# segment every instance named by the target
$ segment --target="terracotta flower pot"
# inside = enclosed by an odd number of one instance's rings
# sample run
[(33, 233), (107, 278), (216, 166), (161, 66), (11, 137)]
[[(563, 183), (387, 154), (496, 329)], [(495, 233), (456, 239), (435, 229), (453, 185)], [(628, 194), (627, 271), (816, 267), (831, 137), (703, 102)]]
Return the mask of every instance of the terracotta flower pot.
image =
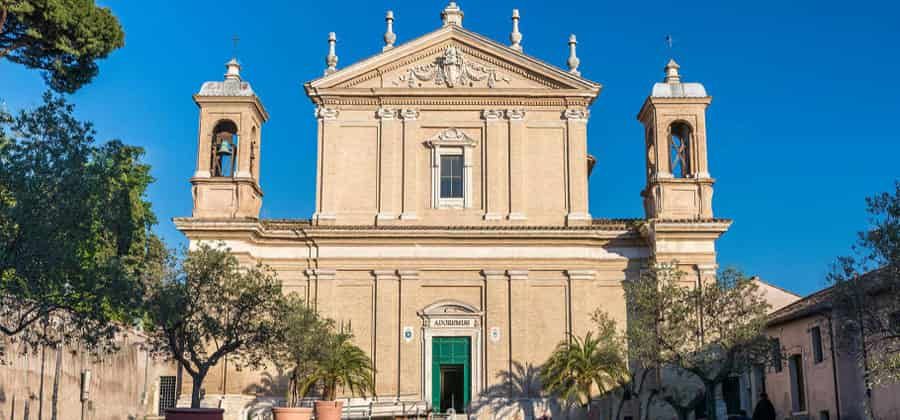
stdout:
[(220, 408), (171, 408), (166, 410), (165, 420), (222, 420), (224, 410)]
[(339, 401), (316, 401), (315, 404), (316, 420), (341, 420), (343, 402)]
[(312, 408), (304, 407), (273, 407), (272, 412), (273, 412), (274, 420), (310, 420), (312, 416), (313, 410)]

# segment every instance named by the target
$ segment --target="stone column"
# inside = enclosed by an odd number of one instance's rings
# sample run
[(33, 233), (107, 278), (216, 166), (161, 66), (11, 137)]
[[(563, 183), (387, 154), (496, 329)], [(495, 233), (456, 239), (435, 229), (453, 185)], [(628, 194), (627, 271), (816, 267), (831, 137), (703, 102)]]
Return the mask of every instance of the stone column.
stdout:
[(482, 116), (485, 122), (486, 156), (486, 164), (484, 170), (486, 180), (485, 203), (485, 211), (484, 220), (491, 221), (501, 220), (508, 212), (509, 195), (508, 191), (509, 181), (508, 175), (509, 165), (508, 153), (509, 141), (507, 137), (508, 131), (503, 122), (503, 110), (484, 110)]
[(419, 204), (417, 186), (419, 181), (418, 172), (418, 161), (417, 157), (420, 146), (420, 140), (416, 138), (416, 134), (419, 124), (418, 122), (419, 112), (413, 109), (403, 109), (400, 114), (403, 122), (403, 195), (402, 212), (400, 216), (400, 220), (417, 220), (416, 212)]
[[(418, 393), (420, 398), (424, 398), (424, 390), (420, 389), (421, 361), (419, 352), (421, 340), (421, 322), (416, 313), (416, 308), (410, 306), (411, 299), (407, 296), (414, 296), (418, 285), (419, 272), (415, 270), (399, 270), (398, 275), (400, 280), (398, 288), (398, 311), (400, 322), (400, 345), (396, 372), (398, 379), (398, 387), (400, 394), (408, 395)], [(412, 327), (413, 337), (408, 341), (402, 337), (404, 327)]]
[(399, 215), (398, 199), (402, 190), (402, 180), (403, 164), (402, 160), (403, 148), (400, 123), (397, 110), (388, 108), (379, 108), (375, 113), (380, 122), (379, 165), (380, 169), (378, 211), (376, 218), (377, 223), (384, 221), (396, 219)]
[(374, 314), (375, 319), (374, 328), (375, 342), (373, 360), (376, 371), (375, 378), (376, 391), (377, 395), (385, 396), (398, 393), (399, 387), (399, 376), (390, 374), (396, 367), (399, 356), (400, 323), (398, 310), (399, 306), (400, 279), (394, 270), (374, 270), (373, 274), (375, 282), (375, 303)]
[(316, 212), (313, 216), (314, 221), (318, 223), (334, 223), (336, 218), (335, 211), (335, 194), (330, 190), (331, 184), (339, 182), (339, 180), (326, 179), (325, 174), (325, 165), (330, 165), (330, 159), (339, 157), (336, 156), (332, 157), (326, 153), (327, 147), (327, 137), (331, 134), (329, 133), (337, 127), (337, 118), (339, 113), (337, 109), (320, 106), (315, 112), (318, 122), (318, 146), (317, 179), (317, 208)]
[[(509, 317), (510, 311), (509, 280), (504, 270), (485, 270), (481, 272), (484, 277), (486, 293), (485, 318), (484, 317), (486, 336), (485, 344), (486, 376), (489, 382), (497, 379), (501, 373), (509, 370), (510, 352), (510, 322)], [(505, 395), (491, 395), (492, 398), (509, 396)]]
[(510, 211), (507, 218), (512, 221), (521, 221), (526, 220), (526, 201), (524, 184), (526, 183), (527, 175), (525, 166), (526, 152), (526, 140), (524, 121), (525, 115), (525, 111), (521, 109), (510, 109), (506, 111), (506, 115), (509, 121), (509, 149)]
[(583, 225), (590, 224), (592, 218), (588, 212), (588, 188), (587, 165), (587, 137), (586, 128), (588, 115), (587, 111), (579, 109), (567, 109), (564, 113), (567, 130), (567, 140), (568, 194), (569, 206), (567, 218), (567, 225)]

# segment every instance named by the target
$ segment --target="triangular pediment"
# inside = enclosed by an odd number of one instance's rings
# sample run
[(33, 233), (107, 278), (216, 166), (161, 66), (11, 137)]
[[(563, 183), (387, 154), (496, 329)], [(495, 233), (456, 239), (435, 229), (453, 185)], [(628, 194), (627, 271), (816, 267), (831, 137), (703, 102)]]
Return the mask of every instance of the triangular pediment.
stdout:
[(600, 85), (541, 61), (460, 27), (450, 25), (308, 83), (306, 88), (315, 90), (348, 89), (383, 89), (396, 90), (419, 89), (487, 89), (509, 92), (513, 90), (570, 90), (599, 93)]

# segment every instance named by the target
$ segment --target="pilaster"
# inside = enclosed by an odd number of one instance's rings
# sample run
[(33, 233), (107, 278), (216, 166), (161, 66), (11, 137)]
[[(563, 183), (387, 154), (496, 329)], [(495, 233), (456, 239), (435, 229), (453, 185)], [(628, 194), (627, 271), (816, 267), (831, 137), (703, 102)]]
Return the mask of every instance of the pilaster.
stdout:
[(588, 188), (587, 165), (587, 133), (586, 129), (588, 114), (587, 110), (577, 109), (568, 109), (562, 115), (566, 119), (567, 161), (568, 208), (567, 225), (586, 225), (591, 223), (591, 217), (588, 211)]
[(525, 166), (526, 152), (525, 123), (525, 111), (521, 109), (510, 109), (505, 112), (509, 122), (509, 159), (510, 211), (507, 218), (512, 221), (523, 221), (527, 219), (526, 212), (526, 199), (525, 194), (526, 170)]
[(484, 195), (486, 199), (484, 221), (501, 221), (508, 213), (509, 191), (509, 140), (507, 136), (509, 132), (503, 123), (503, 110), (483, 110), (482, 115), (485, 124), (486, 154), (486, 164), (484, 170), (487, 190)]
[[(400, 342), (396, 369), (398, 388), (401, 395), (411, 395), (420, 391), (419, 386), (421, 379), (421, 365), (420, 354), (417, 350), (419, 347), (421, 331), (420, 327), (421, 323), (418, 318), (414, 309), (410, 307), (411, 299), (407, 296), (414, 296), (418, 288), (419, 270), (406, 270), (400, 269), (397, 273), (399, 279), (398, 288), (398, 300), (399, 306), (398, 311), (400, 322)], [(412, 328), (414, 336), (408, 343), (402, 336), (402, 329), (408, 326)]]
[(375, 283), (374, 333), (375, 341), (373, 360), (376, 372), (375, 376), (376, 394), (382, 396), (399, 394), (399, 376), (394, 372), (398, 366), (399, 349), (401, 337), (400, 314), (400, 279), (395, 270), (373, 270), (373, 275)]
[[(325, 142), (331, 132), (337, 128), (339, 111), (336, 109), (323, 106), (319, 106), (315, 113), (318, 125), (317, 187), (317, 210), (313, 217), (314, 222), (321, 224), (333, 224), (336, 220), (336, 189), (341, 180), (326, 178), (326, 166), (331, 164), (330, 159), (337, 159), (339, 156), (332, 156), (328, 151), (330, 145)], [(335, 191), (332, 191), (332, 184), (334, 184)]]
[(403, 148), (401, 123), (398, 110), (381, 107), (375, 113), (380, 123), (379, 148), (379, 191), (378, 212), (376, 218), (377, 223), (395, 219), (399, 216), (401, 200), (398, 199), (402, 190), (402, 164)]
[(511, 369), (510, 362), (511, 337), (510, 324), (510, 279), (503, 270), (483, 270), (482, 274), (484, 278), (486, 303), (484, 320), (486, 334), (485, 348), (486, 356), (486, 370), (487, 378), (500, 378), (502, 373)]
[(418, 118), (419, 116), (419, 111), (412, 109), (405, 109), (399, 114), (403, 121), (403, 198), (401, 220), (417, 220), (416, 212), (419, 206), (417, 193), (418, 173), (418, 161), (417, 157), (420, 146), (415, 136), (415, 133), (419, 126)]

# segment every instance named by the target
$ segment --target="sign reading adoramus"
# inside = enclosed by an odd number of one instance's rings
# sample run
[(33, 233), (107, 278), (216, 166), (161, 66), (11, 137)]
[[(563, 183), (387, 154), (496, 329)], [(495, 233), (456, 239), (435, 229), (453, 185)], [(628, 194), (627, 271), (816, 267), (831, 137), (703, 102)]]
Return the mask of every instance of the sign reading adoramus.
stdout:
[(432, 318), (430, 324), (430, 328), (475, 328), (475, 320), (471, 318)]

